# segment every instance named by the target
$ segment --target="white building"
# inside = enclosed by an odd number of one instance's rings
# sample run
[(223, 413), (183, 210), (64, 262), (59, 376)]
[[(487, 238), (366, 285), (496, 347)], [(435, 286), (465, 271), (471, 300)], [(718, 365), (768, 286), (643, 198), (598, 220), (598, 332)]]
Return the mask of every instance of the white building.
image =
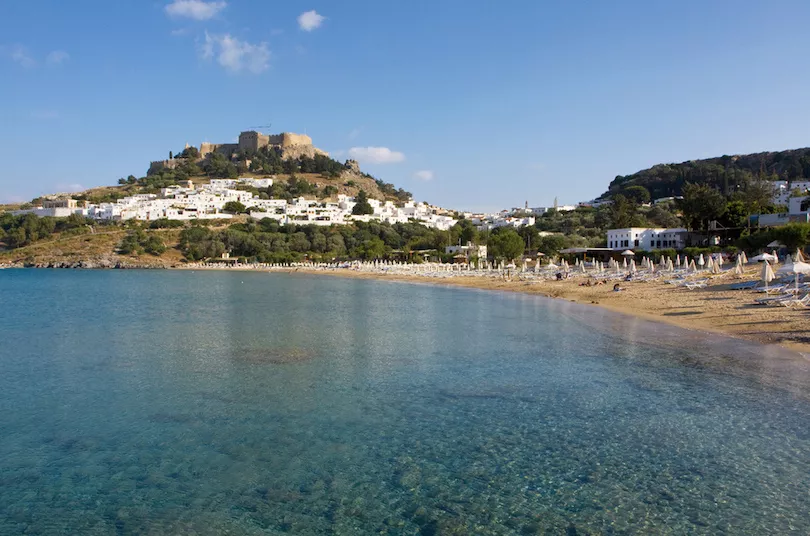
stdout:
[(650, 250), (661, 249), (681, 249), (686, 246), (687, 229), (681, 228), (626, 228), (624, 229), (612, 229), (607, 231), (607, 244), (608, 248), (617, 250), (630, 249)]
[(472, 257), (477, 257), (480, 259), (487, 259), (487, 245), (475, 245), (469, 242), (465, 245), (447, 246), (445, 250), (445, 254), (458, 254), (465, 255), (468, 260)]

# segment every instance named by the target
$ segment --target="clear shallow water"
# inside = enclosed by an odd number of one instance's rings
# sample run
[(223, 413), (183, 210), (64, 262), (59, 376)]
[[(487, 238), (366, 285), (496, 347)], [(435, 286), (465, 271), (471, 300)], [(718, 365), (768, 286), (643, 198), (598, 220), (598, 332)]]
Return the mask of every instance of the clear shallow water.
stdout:
[(0, 270), (0, 534), (363, 534), (807, 534), (810, 530), (810, 409), (807, 366), (782, 352), (723, 339), (707, 346), (707, 337), (560, 301), (524, 296), (340, 278), (250, 273)]

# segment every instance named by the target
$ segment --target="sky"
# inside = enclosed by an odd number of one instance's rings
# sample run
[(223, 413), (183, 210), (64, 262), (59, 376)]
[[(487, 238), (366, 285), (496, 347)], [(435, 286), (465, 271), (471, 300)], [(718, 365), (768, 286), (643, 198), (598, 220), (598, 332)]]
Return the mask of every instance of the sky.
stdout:
[(305, 133), (338, 160), (355, 157), (366, 172), (414, 193), (415, 200), (463, 210), (498, 210), (528, 204), (533, 207), (587, 201), (603, 193), (612, 179), (660, 163), (810, 146), (810, 32), (806, 32), (810, 3), (805, 0), (711, 0), (583, 2), (448, 0), (307, 2), (263, 0), (0, 0), (0, 202), (20, 202), (39, 195), (117, 183), (119, 177), (145, 175), (148, 163), (201, 142), (234, 142), (241, 130)]

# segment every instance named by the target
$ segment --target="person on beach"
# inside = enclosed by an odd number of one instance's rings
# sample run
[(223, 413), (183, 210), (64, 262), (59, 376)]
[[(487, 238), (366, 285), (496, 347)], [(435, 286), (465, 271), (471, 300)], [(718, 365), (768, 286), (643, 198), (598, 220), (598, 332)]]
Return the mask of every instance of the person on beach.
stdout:
[(625, 290), (625, 289), (621, 287), (619, 283), (616, 283), (613, 288), (614, 293), (615, 292), (619, 292)]

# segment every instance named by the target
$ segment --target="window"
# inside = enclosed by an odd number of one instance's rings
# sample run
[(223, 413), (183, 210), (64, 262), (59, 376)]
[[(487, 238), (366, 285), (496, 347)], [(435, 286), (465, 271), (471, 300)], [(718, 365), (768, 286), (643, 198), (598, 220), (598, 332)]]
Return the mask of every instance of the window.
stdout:
[(637, 239), (635, 240), (634, 241), (634, 247), (638, 247), (639, 245), (639, 240)]

